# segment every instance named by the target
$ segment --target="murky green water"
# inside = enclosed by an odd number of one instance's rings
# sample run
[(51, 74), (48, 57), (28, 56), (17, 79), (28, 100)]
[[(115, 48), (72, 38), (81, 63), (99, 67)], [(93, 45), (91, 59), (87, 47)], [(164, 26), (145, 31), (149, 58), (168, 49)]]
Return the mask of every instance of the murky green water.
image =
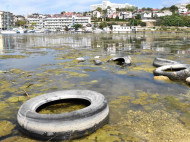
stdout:
[[(0, 140), (5, 141), (36, 141), (26, 137), (18, 131), (16, 120), (17, 112), (22, 103), (29, 99), (26, 94), (31, 98), (41, 94), (60, 90), (75, 89), (87, 89), (96, 91), (104, 94), (109, 103), (110, 109), (110, 123), (91, 135), (75, 141), (103, 142), (138, 141), (142, 142), (151, 141), (168, 141), (185, 142), (190, 141), (190, 88), (184, 82), (158, 81), (153, 79), (153, 70), (155, 69), (152, 64), (155, 57), (167, 58), (181, 62), (190, 64), (190, 36), (183, 36), (163, 34), (147, 34), (143, 35), (115, 34), (71, 34), (57, 35), (53, 34), (45, 35), (12, 35), (0, 36), (0, 135)], [(130, 55), (133, 61), (132, 66), (120, 66), (106, 61), (115, 56), (123, 56)], [(99, 66), (93, 64), (93, 60), (96, 55), (105, 63)], [(88, 60), (84, 62), (78, 62), (74, 59), (85, 56)]]

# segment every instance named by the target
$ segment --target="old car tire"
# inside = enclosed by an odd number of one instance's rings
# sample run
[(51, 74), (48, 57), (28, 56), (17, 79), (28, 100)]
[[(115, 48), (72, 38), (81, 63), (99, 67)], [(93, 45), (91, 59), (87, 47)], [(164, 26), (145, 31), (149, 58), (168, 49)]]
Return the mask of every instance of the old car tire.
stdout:
[[(187, 77), (190, 77), (190, 65), (184, 64), (175, 64), (173, 65), (167, 65), (160, 67), (158, 67), (158, 68), (154, 70), (154, 75), (157, 76), (167, 76), (169, 79), (174, 80), (181, 80), (185, 81)], [(171, 72), (167, 72), (167, 70), (171, 70)]]
[(161, 67), (161, 66), (175, 64), (180, 64), (178, 62), (166, 59), (160, 58), (155, 58), (153, 64), (153, 66), (157, 67)]
[[(88, 90), (70, 90), (66, 91), (61, 91), (45, 94), (31, 99), (25, 102), (20, 108), (18, 112), (17, 117), (18, 124), (22, 132), (30, 136), (35, 137), (40, 139), (51, 140), (51, 139), (56, 140), (68, 140), (77, 138), (92, 133), (107, 123), (108, 123), (109, 113), (109, 108), (107, 102), (105, 98), (102, 94), (92, 91)], [(65, 99), (81, 99), (89, 101), (90, 105), (82, 109), (74, 111), (68, 113), (56, 114), (39, 114), (36, 110), (41, 106), (47, 103), (59, 100), (63, 100)]]

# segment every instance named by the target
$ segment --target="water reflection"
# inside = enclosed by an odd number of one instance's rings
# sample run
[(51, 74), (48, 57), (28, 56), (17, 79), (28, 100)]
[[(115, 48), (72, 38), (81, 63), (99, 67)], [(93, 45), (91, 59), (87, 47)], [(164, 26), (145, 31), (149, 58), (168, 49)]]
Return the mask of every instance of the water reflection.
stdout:
[(146, 35), (144, 36), (140, 35), (120, 34), (122, 35), (116, 34), (103, 34), (99, 35), (99, 34), (95, 35), (93, 34), (77, 35), (79, 34), (71, 35), (67, 34), (63, 35), (52, 35), (54, 34), (45, 35), (41, 35), (1, 35), (0, 43), (1, 47), (0, 46), (1, 50), (4, 49), (20, 49), (37, 46), (45, 46), (43, 47), (54, 46), (67, 46), (78, 49), (84, 49), (101, 48), (105, 50), (108, 54), (112, 55), (116, 55), (121, 51), (132, 51), (141, 50), (139, 49), (147, 50), (166, 53), (185, 54), (189, 54), (190, 47), (188, 46), (190, 42), (190, 38), (188, 37), (173, 37), (175, 38), (164, 37), (153, 35)]
[(3, 46), (4, 48), (3, 43), (2, 35), (0, 35), (0, 54), (3, 54)]

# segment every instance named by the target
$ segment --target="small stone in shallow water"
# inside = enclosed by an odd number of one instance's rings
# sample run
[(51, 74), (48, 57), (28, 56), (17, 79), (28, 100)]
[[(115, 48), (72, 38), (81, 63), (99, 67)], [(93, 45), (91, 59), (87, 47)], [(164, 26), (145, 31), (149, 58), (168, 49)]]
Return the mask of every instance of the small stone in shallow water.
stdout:
[(94, 60), (94, 64), (97, 65), (102, 65), (102, 61), (100, 60)]
[(96, 56), (93, 58), (98, 59), (100, 58), (100, 56)]
[(171, 80), (166, 76), (154, 76), (155, 81), (156, 80), (169, 81)]
[(186, 80), (187, 84), (190, 84), (190, 78), (189, 76)]
[(81, 58), (76, 58), (76, 60), (80, 62), (84, 62), (85, 60), (85, 58), (79, 57)]

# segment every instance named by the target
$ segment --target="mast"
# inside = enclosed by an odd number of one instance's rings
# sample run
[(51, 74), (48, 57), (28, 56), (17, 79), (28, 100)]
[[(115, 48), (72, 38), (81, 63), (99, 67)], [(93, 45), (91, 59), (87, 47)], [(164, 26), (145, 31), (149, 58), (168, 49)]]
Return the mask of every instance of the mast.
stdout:
[(9, 30), (9, 18), (8, 9), (8, 5), (7, 7), (7, 30)]

